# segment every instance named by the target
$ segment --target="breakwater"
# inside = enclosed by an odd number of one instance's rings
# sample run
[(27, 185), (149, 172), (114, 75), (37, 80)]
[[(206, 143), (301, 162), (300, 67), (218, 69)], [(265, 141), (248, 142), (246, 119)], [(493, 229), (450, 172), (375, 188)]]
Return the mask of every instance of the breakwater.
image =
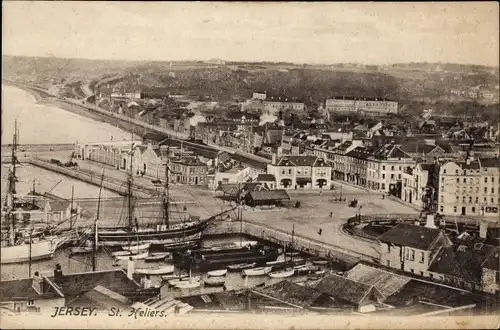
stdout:
[(371, 256), (365, 255), (361, 253), (345, 249), (341, 247), (326, 243), (304, 236), (298, 234), (267, 226), (262, 224), (247, 220), (242, 221), (219, 221), (212, 224), (205, 230), (205, 234), (217, 235), (218, 234), (234, 234), (241, 233), (265, 240), (280, 245), (288, 244), (293, 241), (294, 249), (301, 251), (308, 254), (313, 255), (334, 261), (340, 261), (354, 264), (361, 261), (372, 262), (379, 262)]
[[(97, 186), (100, 186), (101, 182), (101, 176), (91, 172), (78, 169), (65, 167), (55, 164), (36, 158), (31, 158), (26, 161), (34, 166), (40, 167), (45, 169), (51, 171)], [(125, 182), (108, 178), (105, 175), (102, 183), (102, 187), (122, 195), (127, 195), (127, 187)], [(141, 198), (150, 198), (154, 193), (145, 188), (133, 185), (134, 193), (135, 196)]]

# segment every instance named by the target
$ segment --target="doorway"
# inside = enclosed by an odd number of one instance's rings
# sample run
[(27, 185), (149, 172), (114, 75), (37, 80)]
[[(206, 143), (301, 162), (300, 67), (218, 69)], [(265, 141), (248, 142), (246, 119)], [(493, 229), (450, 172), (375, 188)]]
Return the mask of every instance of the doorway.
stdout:
[(466, 215), (466, 207), (462, 207), (461, 211), (461, 215)]

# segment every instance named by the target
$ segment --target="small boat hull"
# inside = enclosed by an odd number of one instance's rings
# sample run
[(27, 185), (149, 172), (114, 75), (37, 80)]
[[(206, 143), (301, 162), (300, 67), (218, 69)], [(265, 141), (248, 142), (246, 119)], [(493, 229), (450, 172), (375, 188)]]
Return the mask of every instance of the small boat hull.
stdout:
[(181, 289), (190, 289), (197, 288), (201, 286), (201, 283), (199, 279), (195, 280), (194, 281), (192, 277), (191, 279), (179, 282), (174, 284), (175, 287)]
[(314, 260), (311, 262), (315, 265), (324, 265), (328, 264), (328, 261), (326, 260)]
[(274, 272), (270, 272), (268, 275), (273, 278), (286, 278), (291, 276), (295, 274), (295, 269), (289, 269), (291, 270), (278, 271)]
[(134, 254), (136, 254), (140, 252), (141, 251), (147, 250), (150, 248), (151, 244), (152, 243), (142, 243), (144, 244), (126, 246), (122, 246), (122, 249), (125, 251), (129, 251)]
[(222, 270), (218, 270), (210, 271), (207, 273), (209, 277), (214, 277), (225, 276), (227, 273), (227, 269), (220, 269)]
[(268, 274), (272, 269), (272, 267), (257, 267), (259, 268), (246, 269), (242, 271), (243, 275), (248, 276), (259, 276)]
[(225, 278), (222, 278), (213, 277), (209, 278), (208, 277), (205, 281), (204, 279), (204, 284), (208, 286), (221, 286), (225, 285)]
[(147, 251), (142, 253), (136, 254), (124, 255), (114, 256), (116, 259), (121, 260), (139, 260), (144, 259), (148, 256), (148, 252)]
[(59, 246), (67, 239), (64, 238), (54, 238), (52, 239), (48, 239), (31, 244), (31, 254), (30, 251), (30, 244), (24, 244), (0, 248), (0, 264), (7, 264), (28, 262), (30, 259), (30, 253), (31, 255), (31, 260), (34, 261), (50, 259), (53, 257), (54, 253)]
[(231, 271), (241, 271), (241, 270), (253, 268), (256, 264), (257, 263), (242, 263), (244, 264), (229, 265), (228, 268)]
[(154, 253), (145, 258), (145, 262), (154, 262), (163, 261), (167, 259), (172, 257), (171, 253), (165, 252), (161, 253)]
[(165, 265), (167, 266), (163, 266), (156, 268), (149, 269), (147, 268), (140, 268), (135, 270), (136, 273), (143, 275), (159, 275), (170, 274), (174, 272), (174, 266), (172, 265)]

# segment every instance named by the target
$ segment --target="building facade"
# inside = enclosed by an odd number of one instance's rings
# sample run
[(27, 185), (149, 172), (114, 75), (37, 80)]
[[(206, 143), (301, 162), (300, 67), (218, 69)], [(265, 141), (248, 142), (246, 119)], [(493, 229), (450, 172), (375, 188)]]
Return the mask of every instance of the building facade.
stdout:
[(439, 185), (437, 188), (438, 202), (438, 213), (445, 215), (461, 215), (484, 216), (498, 217), (500, 185), (500, 179), (498, 163), (498, 159), (476, 159), (472, 157), (468, 157), (465, 161), (449, 161), (441, 165), (439, 169)]
[(267, 165), (267, 174), (271, 174), (275, 176), (278, 189), (292, 189), (303, 188), (316, 189), (325, 187), (329, 188), (331, 185), (331, 166), (322, 159), (314, 156), (283, 156), (276, 162), (276, 156), (273, 156), (273, 162)]
[(390, 113), (398, 113), (398, 103), (399, 102), (385, 99), (352, 98), (334, 97), (325, 100), (324, 106), (327, 112), (367, 112)]

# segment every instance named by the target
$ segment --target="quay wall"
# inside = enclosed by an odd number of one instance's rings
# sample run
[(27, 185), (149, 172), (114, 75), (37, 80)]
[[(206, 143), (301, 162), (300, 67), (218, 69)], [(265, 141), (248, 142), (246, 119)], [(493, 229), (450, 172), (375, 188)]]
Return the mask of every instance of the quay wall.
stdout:
[[(212, 235), (229, 233), (233, 234), (242, 233), (275, 243), (279, 245), (289, 244), (292, 240), (292, 233), (267, 226), (247, 220), (241, 221), (219, 221), (212, 223), (203, 233)], [(336, 261), (342, 261), (354, 264), (360, 261), (372, 262), (378, 262), (373, 257), (339, 247), (296, 234), (293, 235), (294, 249), (313, 255)]]
[[(18, 152), (31, 152), (52, 151), (67, 151), (74, 150), (76, 146), (75, 144), (68, 143), (64, 144), (21, 144), (17, 146)], [(2, 154), (12, 151), (12, 144), (5, 144), (1, 146), (1, 150)]]
[[(39, 167), (79, 180), (98, 186), (100, 186), (101, 180), (101, 176), (91, 172), (79, 170), (72, 168), (68, 168), (64, 167), (41, 160), (37, 158), (32, 158), (27, 161), (32, 165)], [(105, 175), (102, 185), (104, 188), (122, 195), (125, 195), (127, 192), (127, 188), (122, 181), (114, 180), (109, 179)], [(133, 186), (135, 196), (141, 198), (147, 198), (151, 197), (151, 193), (140, 188), (136, 186)]]

